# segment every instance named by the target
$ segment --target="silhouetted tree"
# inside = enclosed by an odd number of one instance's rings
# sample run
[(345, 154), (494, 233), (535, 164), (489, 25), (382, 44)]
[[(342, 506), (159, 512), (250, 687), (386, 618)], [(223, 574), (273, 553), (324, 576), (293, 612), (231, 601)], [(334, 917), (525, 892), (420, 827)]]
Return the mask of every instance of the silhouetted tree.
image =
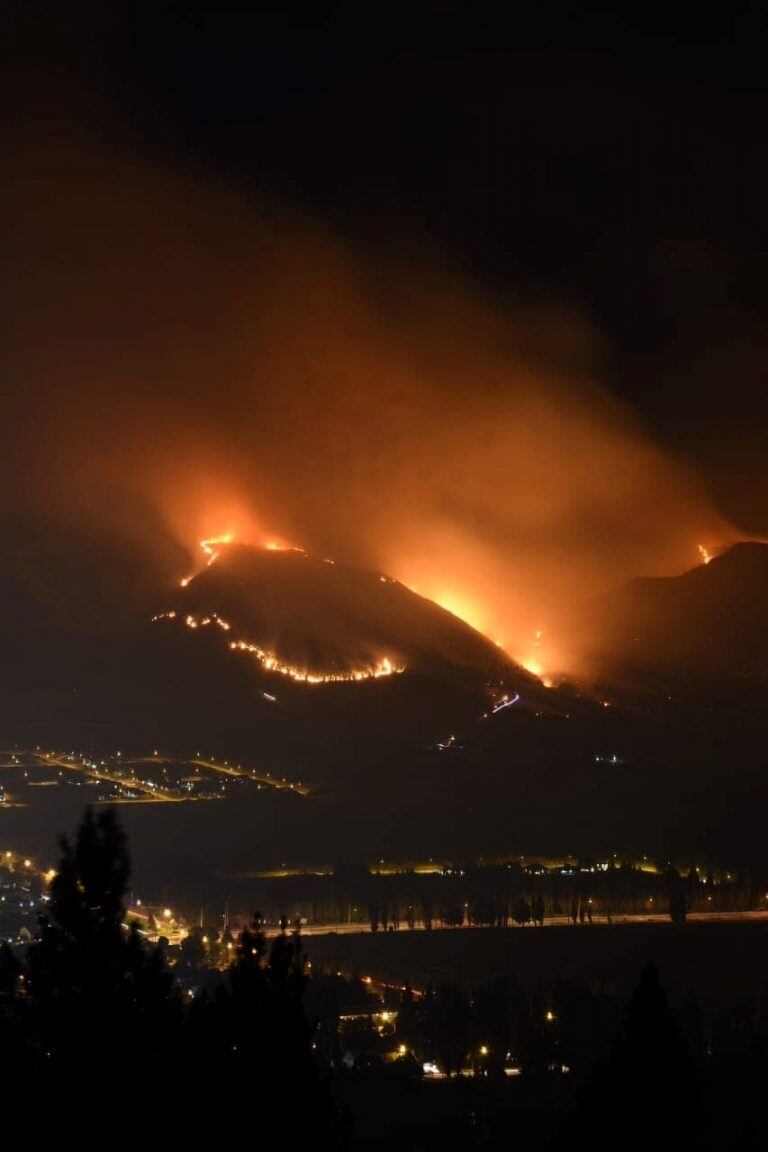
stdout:
[(405, 1044), (409, 1051), (415, 1048), (420, 1048), (422, 1039), (423, 1023), (410, 983), (405, 984), (398, 1007), (397, 1026), (397, 1036), (400, 1043)]
[(671, 919), (674, 923), (684, 923), (689, 909), (689, 896), (686, 883), (675, 868), (670, 868), (666, 875), (669, 914)]
[(189, 968), (196, 968), (203, 964), (205, 957), (204, 928), (193, 925), (189, 930), (188, 934), (182, 942), (179, 950), (181, 963)]
[(531, 907), (525, 897), (521, 896), (515, 904), (513, 911), (513, 918), (518, 925), (525, 925), (531, 921)]
[(50, 887), (50, 901), (45, 915), (41, 917), (38, 939), (29, 948), (27, 960), (27, 991), (31, 1031), (38, 1048), (40, 1068), (62, 1086), (74, 1078), (108, 1094), (119, 1091), (120, 1077), (138, 1072), (147, 1076), (167, 1058), (178, 1031), (180, 1002), (173, 990), (172, 977), (159, 950), (145, 945), (135, 927), (124, 926), (126, 889), (130, 868), (126, 837), (112, 812), (108, 809), (97, 816), (88, 810), (73, 841), (61, 839), (62, 859)]
[(629, 1002), (621, 1031), (613, 1043), (610, 1055), (598, 1068), (582, 1093), (580, 1107), (581, 1133), (595, 1149), (615, 1149), (619, 1131), (623, 1149), (646, 1150), (661, 1139), (666, 1147), (693, 1149), (697, 1147), (697, 1110), (698, 1094), (690, 1058), (671, 1013), (655, 967), (650, 964), (643, 968), (640, 981)]
[(444, 982), (438, 989), (429, 1006), (430, 1014), (427, 1023), (428, 1031), (437, 1063), (449, 1075), (459, 1073), (466, 1063), (469, 1041), (469, 1002), (467, 996), (456, 984)]
[(189, 1016), (187, 1057), (189, 1073), (210, 1086), (216, 1096), (247, 1099), (257, 1093), (261, 1118), (271, 1117), (288, 1122), (293, 1136), (324, 1148), (336, 1141), (335, 1114), (319, 1074), (312, 1047), (313, 1028), (305, 1012), (303, 998), (306, 978), (299, 931), (289, 934), (283, 929), (269, 946), (257, 920), (238, 936), (234, 958), (225, 982), (210, 995), (201, 997)]

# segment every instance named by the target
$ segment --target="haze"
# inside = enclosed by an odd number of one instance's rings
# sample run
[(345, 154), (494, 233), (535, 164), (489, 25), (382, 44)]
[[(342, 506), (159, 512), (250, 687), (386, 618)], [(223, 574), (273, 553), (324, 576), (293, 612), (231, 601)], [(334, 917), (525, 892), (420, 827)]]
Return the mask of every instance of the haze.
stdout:
[[(601, 376), (601, 338), (584, 317), (521, 297), (503, 306), (421, 257), (397, 265), (350, 251), (320, 224), (186, 175), (68, 147), (50, 147), (42, 156), (18, 153), (4, 211), (15, 222), (4, 253), (7, 405), (5, 462), (19, 512), (54, 511), (66, 524), (105, 527), (107, 491), (122, 532), (153, 569), (179, 545), (193, 554), (199, 538), (229, 532), (242, 541), (290, 543), (345, 562), (383, 570), (472, 623), (536, 672), (579, 672), (581, 655), (553, 623), (569, 607), (637, 575), (678, 573), (699, 563), (698, 545), (718, 547), (739, 536), (711, 505), (698, 478), (654, 441), (650, 432)], [(105, 571), (104, 581), (120, 590), (119, 575)]]

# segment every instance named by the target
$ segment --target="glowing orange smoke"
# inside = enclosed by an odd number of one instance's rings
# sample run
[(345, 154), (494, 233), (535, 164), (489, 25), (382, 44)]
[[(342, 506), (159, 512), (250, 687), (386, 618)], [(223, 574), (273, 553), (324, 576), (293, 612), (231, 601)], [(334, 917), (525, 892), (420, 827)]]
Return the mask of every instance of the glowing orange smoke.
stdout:
[[(23, 421), (25, 475), (35, 501), (101, 524), (105, 490), (112, 487), (136, 500), (137, 539), (156, 552), (163, 574), (174, 561), (159, 533), (144, 531), (144, 503), (149, 502), (175, 544), (216, 540), (222, 532), (244, 542), (273, 541), (271, 525), (253, 515), (261, 507), (314, 553), (388, 574), (444, 605), (534, 669), (581, 674), (593, 645), (582, 624), (582, 605), (639, 574), (670, 575), (691, 566), (697, 539), (727, 541), (733, 535), (687, 468), (649, 438), (647, 427), (596, 378), (604, 359), (602, 339), (581, 316), (556, 302), (508, 307), (430, 265), (345, 251), (337, 237), (291, 212), (255, 214), (252, 199), (156, 168), (140, 171), (133, 151), (123, 171), (113, 150), (104, 158), (85, 148), (63, 157), (56, 153), (46, 160), (24, 146), (8, 192), (8, 212), (41, 249), (23, 290), (8, 296), (20, 397), (30, 375), (43, 382), (45, 420)], [(144, 301), (131, 342), (124, 341), (124, 319), (139, 297)], [(51, 235), (64, 255), (54, 265), (43, 257)], [(544, 621), (546, 646), (534, 652), (533, 628)], [(46, 198), (44, 172), (57, 179), (61, 195)], [(576, 618), (566, 636), (559, 618), (571, 605)], [(95, 229), (89, 200), (99, 203), (99, 227)], [(46, 339), (24, 340), (29, 331), (42, 331)]]
[(552, 687), (553, 681), (546, 674), (543, 651), (543, 632), (540, 628), (535, 630), (531, 655), (525, 655), (518, 660), (522, 667), (539, 679), (546, 688)]

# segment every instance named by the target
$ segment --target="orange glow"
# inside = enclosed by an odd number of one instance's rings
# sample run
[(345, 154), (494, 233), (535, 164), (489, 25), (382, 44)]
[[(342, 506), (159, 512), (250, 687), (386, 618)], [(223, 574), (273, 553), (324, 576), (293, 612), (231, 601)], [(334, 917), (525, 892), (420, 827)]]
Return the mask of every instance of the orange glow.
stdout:
[[(447, 611), (469, 625), (477, 631), (485, 634), (488, 623), (487, 615), (482, 605), (476, 602), (465, 593), (439, 588), (431, 593), (421, 593)], [(417, 591), (414, 587), (410, 586), (412, 591)]]
[(705, 546), (699, 543), (698, 549), (701, 559), (704, 565), (708, 565), (713, 558), (711, 551)]
[(220, 554), (221, 550), (220, 546), (232, 543), (234, 538), (232, 533), (227, 533), (223, 535), (201, 540), (199, 543), (201, 548), (208, 557), (208, 564), (213, 564)]
[(394, 664), (388, 657), (383, 657), (375, 664), (342, 672), (320, 671), (310, 671), (282, 661), (275, 654), (263, 649), (258, 645), (244, 641), (235, 641), (230, 644), (230, 649), (248, 653), (254, 656), (266, 671), (286, 676), (294, 681), (311, 684), (346, 682), (356, 682), (387, 677), (403, 673), (406, 668)]
[[(414, 258), (404, 262), (346, 250), (336, 234), (294, 212), (260, 214), (249, 197), (162, 171), (89, 155), (86, 166), (54, 164), (64, 194), (41, 200), (38, 170), (21, 170), (12, 183), (14, 208), (40, 238), (54, 233), (64, 247), (56, 277), (31, 278), (30, 292), (13, 293), (11, 329), (24, 333), (46, 314), (53, 336), (30, 343), (38, 379), (69, 382), (46, 397), (45, 421), (31, 421), (24, 478), (35, 504), (96, 525), (112, 513), (105, 490), (128, 496), (115, 527), (147, 552), (161, 578), (188, 583), (211, 555), (194, 547), (195, 559), (175, 568), (174, 548), (225, 539), (280, 547), (282, 532), (317, 555), (396, 578), (500, 642), (512, 658), (550, 676), (588, 673), (594, 638), (584, 605), (639, 575), (669, 576), (711, 559), (713, 547), (695, 552), (697, 540), (728, 544), (737, 534), (717, 510), (686, 457), (679, 461), (601, 378), (603, 336), (571, 305), (521, 290), (504, 300)], [(139, 297), (132, 340), (125, 342), (121, 319)], [(89, 186), (100, 206), (99, 228), (95, 228), (81, 187)], [(534, 629), (544, 624), (545, 647), (534, 648)], [(119, 383), (119, 403), (104, 403), (104, 394)]]
[(550, 677), (546, 675), (544, 668), (535, 658), (518, 661), (524, 669), (539, 679), (544, 687), (548, 688), (552, 687), (554, 682)]
[[(206, 557), (206, 566), (210, 567), (217, 561), (225, 547), (236, 542), (243, 543), (250, 543), (250, 541), (236, 536), (232, 531), (223, 534), (202, 539), (198, 543)], [(274, 539), (269, 539), (252, 546), (261, 547), (269, 551), (283, 552), (288, 551), (305, 555), (304, 549), (284, 543)], [(178, 584), (182, 588), (186, 588), (202, 569), (198, 569), (197, 571), (181, 579)]]
[[(207, 558), (206, 565), (210, 566), (217, 560), (221, 553), (222, 548), (232, 543), (234, 539), (233, 533), (227, 533), (222, 535), (206, 538), (199, 541), (199, 546), (202, 550)], [(199, 570), (183, 578), (179, 582), (181, 588), (186, 588), (199, 572)]]

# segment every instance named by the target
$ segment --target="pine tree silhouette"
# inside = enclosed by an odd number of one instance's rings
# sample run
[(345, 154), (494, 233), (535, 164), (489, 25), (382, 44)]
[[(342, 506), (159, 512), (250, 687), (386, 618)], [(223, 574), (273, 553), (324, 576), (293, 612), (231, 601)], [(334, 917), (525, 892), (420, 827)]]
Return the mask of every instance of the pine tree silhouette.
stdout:
[(51, 885), (47, 913), (41, 918), (38, 940), (29, 948), (27, 986), (31, 1026), (39, 1046), (38, 1056), (43, 1069), (63, 1083), (72, 1077), (106, 1091), (121, 1076), (140, 1070), (144, 1075), (165, 1056), (166, 1045), (178, 1027), (179, 1001), (173, 992), (171, 976), (159, 951), (145, 946), (136, 929), (124, 927), (126, 889), (130, 868), (126, 836), (109, 809), (97, 815), (88, 810), (72, 844), (64, 837), (61, 862)]
[(623, 1149), (646, 1150), (655, 1143), (688, 1150), (697, 1148), (698, 1093), (689, 1054), (682, 1040), (654, 965), (648, 964), (643, 968), (639, 982), (628, 1004), (622, 1028), (607, 1059), (597, 1070), (581, 1095), (579, 1133), (595, 1149), (615, 1149), (618, 1141)]

